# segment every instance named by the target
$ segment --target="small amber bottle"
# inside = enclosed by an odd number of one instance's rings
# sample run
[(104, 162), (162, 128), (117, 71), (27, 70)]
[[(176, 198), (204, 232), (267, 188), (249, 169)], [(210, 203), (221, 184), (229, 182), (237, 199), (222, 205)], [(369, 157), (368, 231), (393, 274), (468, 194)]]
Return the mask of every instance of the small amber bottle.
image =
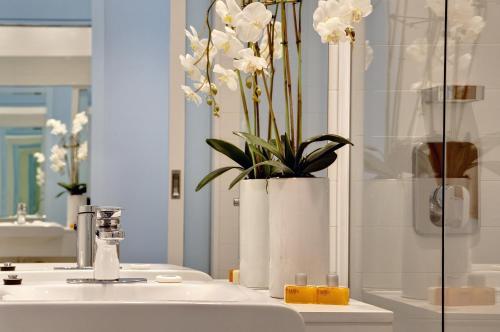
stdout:
[(311, 286), (307, 285), (307, 275), (304, 273), (297, 273), (295, 276), (295, 285), (285, 285), (285, 292), (284, 299), (286, 303), (303, 304), (311, 304), (316, 303), (317, 290), (315, 286)]
[(328, 274), (326, 280), (328, 285), (324, 286), (317, 287), (317, 304), (343, 305), (349, 305), (349, 288), (339, 287), (339, 280), (337, 274)]

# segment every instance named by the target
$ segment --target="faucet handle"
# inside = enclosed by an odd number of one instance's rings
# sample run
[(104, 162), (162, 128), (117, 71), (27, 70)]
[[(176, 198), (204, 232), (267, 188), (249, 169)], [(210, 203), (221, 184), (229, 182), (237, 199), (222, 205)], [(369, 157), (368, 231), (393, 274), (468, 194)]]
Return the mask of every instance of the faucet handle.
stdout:
[(121, 213), (122, 209), (118, 207), (96, 207), (96, 224), (98, 228), (113, 229), (118, 229), (120, 224)]

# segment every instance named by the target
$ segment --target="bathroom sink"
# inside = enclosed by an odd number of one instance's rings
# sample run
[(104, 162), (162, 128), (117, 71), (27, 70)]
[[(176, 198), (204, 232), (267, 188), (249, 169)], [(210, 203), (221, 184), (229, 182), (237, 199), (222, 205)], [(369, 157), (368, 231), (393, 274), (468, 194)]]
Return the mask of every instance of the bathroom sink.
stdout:
[[(40, 264), (16, 264), (16, 270), (13, 272), (0, 272), (0, 278), (4, 278), (10, 274), (16, 274), (23, 279), (23, 284), (31, 284), (41, 282), (64, 282), (68, 279), (93, 278), (93, 270), (89, 269), (85, 270), (70, 269), (76, 264), (44, 264)], [(212, 279), (209, 275), (203, 272), (179, 266), (166, 264), (121, 264), (120, 278), (145, 278), (149, 280), (155, 280), (156, 276), (160, 275), (179, 276), (184, 280), (199, 281), (211, 281)]]
[(257, 292), (243, 287), (215, 281), (205, 282), (185, 282), (178, 284), (161, 284), (150, 281), (146, 283), (128, 284), (98, 285), (84, 284), (72, 285), (59, 282), (48, 282), (31, 285), (9, 286), (0, 286), (0, 318), (1, 330), (10, 331), (70, 331), (74, 332), (95, 331), (117, 332), (148, 331), (216, 332), (225, 331), (251, 332), (255, 331), (268, 332), (304, 332), (304, 324), (300, 314), (291, 308), (273, 301), (269, 297)]
[(25, 238), (42, 237), (48, 238), (53, 237), (61, 237), (66, 229), (63, 226), (57, 223), (51, 222), (34, 221), (32, 222), (28, 222), (24, 224), (18, 224), (14, 222), (0, 222), (0, 238), (10, 237), (17, 238), (21, 237)]
[(31, 301), (36, 302), (40, 301), (83, 302), (148, 302), (165, 301), (188, 302), (221, 302), (219, 303), (249, 301), (252, 293), (241, 287), (229, 287), (225, 284), (214, 282), (186, 282), (178, 284), (164, 284), (153, 282), (147, 283), (125, 284), (79, 284), (51, 283), (22, 286), (18, 287), (6, 286), (0, 287), (0, 298), (2, 302), (23, 301)]

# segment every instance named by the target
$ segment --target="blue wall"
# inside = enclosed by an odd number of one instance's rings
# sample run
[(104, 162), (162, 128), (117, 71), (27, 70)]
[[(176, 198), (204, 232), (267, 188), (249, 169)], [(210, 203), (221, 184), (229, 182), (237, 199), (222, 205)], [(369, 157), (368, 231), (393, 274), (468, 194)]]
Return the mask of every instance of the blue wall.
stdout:
[(149, 0), (145, 1), (129, 0), (93, 0), (92, 5), (93, 49), (92, 70), (93, 86), (91, 169), (91, 194), (94, 204), (118, 205), (124, 208), (123, 224), (126, 235), (121, 247), (121, 260), (131, 262), (165, 262), (167, 255), (168, 152), (168, 117), (169, 65), (169, 12), (170, 2), (166, 0)]
[(0, 24), (7, 24), (54, 25), (89, 25), (91, 14), (91, 0), (0, 0)]
[[(206, 186), (201, 192), (195, 192), (196, 185), (203, 177), (211, 171), (211, 150), (205, 141), (211, 134), (211, 126), (212, 116), (210, 111), (204, 103), (199, 107), (190, 102), (186, 102), (186, 141), (185, 151), (186, 155), (185, 166), (185, 196), (184, 255), (184, 265), (206, 272), (210, 272), (211, 224), (211, 195), (210, 186)], [(187, 0), (187, 26), (193, 25), (202, 34), (205, 29), (201, 29), (204, 25), (205, 9), (209, 6), (210, 0)], [(190, 51), (189, 44), (185, 49)]]

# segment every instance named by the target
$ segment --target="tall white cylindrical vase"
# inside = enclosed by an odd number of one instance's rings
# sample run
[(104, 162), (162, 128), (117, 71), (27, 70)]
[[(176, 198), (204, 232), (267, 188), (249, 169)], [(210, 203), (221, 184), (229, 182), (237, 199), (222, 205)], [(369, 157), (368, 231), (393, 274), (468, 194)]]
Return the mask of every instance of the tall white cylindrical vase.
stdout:
[(263, 179), (248, 179), (240, 182), (240, 201), (239, 210), (240, 232), (240, 283), (246, 287), (255, 288), (268, 288), (269, 284), (269, 236), (267, 180)]
[(86, 196), (84, 195), (72, 195), (68, 194), (67, 199), (67, 212), (66, 225), (68, 228), (72, 228), (77, 222), (77, 216), (79, 207), (86, 204)]
[(270, 233), (270, 296), (277, 298), (283, 298), (285, 284), (293, 284), (296, 273), (307, 273), (309, 284), (323, 284), (329, 268), (329, 180), (325, 178), (292, 178), (288, 179), (269, 179), (269, 211)]

